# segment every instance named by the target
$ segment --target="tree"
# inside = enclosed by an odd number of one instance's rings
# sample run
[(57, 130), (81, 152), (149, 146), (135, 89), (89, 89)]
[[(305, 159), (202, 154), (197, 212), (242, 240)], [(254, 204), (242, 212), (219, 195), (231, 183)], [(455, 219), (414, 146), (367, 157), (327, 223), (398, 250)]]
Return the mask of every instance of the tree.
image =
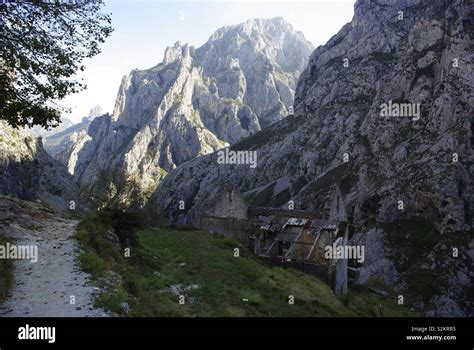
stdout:
[(100, 53), (99, 45), (112, 33), (110, 14), (101, 13), (102, 1), (96, 0), (29, 0), (15, 1), (8, 0), (0, 3), (0, 118), (5, 120), (14, 127), (40, 125), (45, 128), (57, 126), (60, 122), (60, 114), (68, 110), (59, 106), (55, 101), (60, 100), (68, 95), (82, 91), (87, 86), (73, 76), (85, 69), (82, 63), (83, 59), (92, 57)]

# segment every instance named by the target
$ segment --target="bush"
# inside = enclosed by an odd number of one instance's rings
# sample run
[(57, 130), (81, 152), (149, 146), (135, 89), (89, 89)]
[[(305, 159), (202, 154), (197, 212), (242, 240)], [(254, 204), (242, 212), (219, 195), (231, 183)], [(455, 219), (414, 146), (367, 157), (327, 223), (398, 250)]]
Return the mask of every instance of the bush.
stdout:
[(104, 261), (98, 256), (94, 253), (90, 252), (84, 252), (80, 257), (80, 261), (82, 269), (86, 272), (89, 273), (94, 276), (101, 276), (105, 273), (106, 267), (106, 265)]
[(101, 294), (95, 301), (94, 305), (99, 308), (103, 308), (105, 310), (113, 312), (120, 315), (124, 313), (123, 306), (122, 308), (122, 303), (126, 302), (126, 293), (121, 290), (116, 290), (118, 291), (109, 292)]

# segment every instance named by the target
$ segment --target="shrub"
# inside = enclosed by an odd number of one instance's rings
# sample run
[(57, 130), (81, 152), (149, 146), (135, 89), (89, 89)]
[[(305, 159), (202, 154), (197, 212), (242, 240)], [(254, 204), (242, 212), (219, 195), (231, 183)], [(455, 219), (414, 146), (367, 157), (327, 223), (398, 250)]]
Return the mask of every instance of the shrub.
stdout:
[(90, 252), (85, 252), (80, 256), (80, 260), (81, 266), (84, 271), (93, 275), (94, 276), (102, 276), (104, 273), (106, 269), (106, 265), (104, 261), (104, 260), (94, 253)]

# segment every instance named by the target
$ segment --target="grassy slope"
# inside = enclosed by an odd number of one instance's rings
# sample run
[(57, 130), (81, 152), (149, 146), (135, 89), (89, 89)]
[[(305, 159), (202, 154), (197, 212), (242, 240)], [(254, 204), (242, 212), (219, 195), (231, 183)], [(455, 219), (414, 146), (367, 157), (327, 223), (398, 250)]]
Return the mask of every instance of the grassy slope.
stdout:
[[(343, 298), (335, 297), (329, 287), (314, 277), (296, 271), (266, 266), (254, 258), (235, 242), (223, 236), (203, 231), (183, 231), (171, 229), (147, 230), (138, 233), (138, 247), (132, 249), (132, 258), (125, 258), (116, 252), (104, 241), (98, 244), (102, 249), (95, 250), (86, 245), (82, 256), (83, 268), (94, 275), (97, 285), (108, 285), (107, 291), (96, 300), (96, 304), (119, 314), (123, 314), (120, 304), (125, 301), (131, 306), (130, 316), (343, 316), (378, 316), (382, 304), (385, 316), (403, 316), (411, 314), (405, 307), (400, 307), (393, 302), (364, 290), (353, 291)], [(79, 227), (78, 237), (83, 243), (87, 242), (85, 226), (96, 229), (98, 225), (83, 225)], [(178, 285), (185, 287), (196, 285), (200, 287), (173, 294), (169, 287)], [(113, 270), (116, 277), (112, 286), (105, 280), (110, 280), (110, 274), (105, 270)], [(240, 247), (241, 257), (233, 257), (235, 247)], [(185, 295), (186, 304), (180, 305), (178, 294)], [(287, 299), (291, 295), (295, 296), (295, 304), (290, 306)]]

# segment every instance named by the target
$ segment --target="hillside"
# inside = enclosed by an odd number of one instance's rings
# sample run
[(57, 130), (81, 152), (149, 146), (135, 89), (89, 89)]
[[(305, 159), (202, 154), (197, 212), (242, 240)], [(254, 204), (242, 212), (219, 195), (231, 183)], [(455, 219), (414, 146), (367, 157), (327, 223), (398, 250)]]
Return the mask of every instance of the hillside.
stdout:
[[(153, 204), (164, 209), (172, 221), (183, 224), (194, 224), (199, 217), (211, 192), (224, 180), (229, 181), (243, 193), (250, 204), (279, 207), (293, 199), (296, 209), (318, 212), (323, 208), (327, 194), (332, 185), (338, 184), (344, 197), (344, 205), (357, 232), (354, 241), (366, 245), (368, 257), (360, 283), (364, 283), (371, 277), (381, 277), (386, 284), (409, 296), (411, 303), (430, 315), (472, 315), (472, 267), (473, 255), (472, 223), (474, 203), (472, 180), (474, 172), (473, 101), (474, 76), (473, 71), (472, 28), (473, 4), (467, 1), (378, 1), (360, 0), (355, 4), (355, 17), (324, 45), (315, 50), (296, 87), (295, 114), (231, 146), (233, 150), (257, 151), (259, 165), (254, 169), (246, 165), (219, 165), (216, 153), (192, 159), (171, 172), (155, 193)], [(405, 115), (384, 113), (387, 105), (414, 109)], [(459, 258), (451, 256), (454, 248), (459, 251)], [(180, 210), (179, 201), (186, 202), (186, 209)]]
[[(91, 272), (97, 286), (105, 289), (96, 300), (95, 305), (122, 316), (169, 317), (231, 317), (254, 316), (292, 316), (296, 317), (313, 316), (415, 316), (406, 306), (397, 305), (395, 296), (383, 297), (365, 288), (356, 288), (343, 298), (337, 297), (326, 284), (311, 276), (300, 272), (267, 266), (253, 257), (247, 249), (228, 237), (204, 231), (164, 228), (157, 230), (137, 229), (135, 237), (129, 230), (126, 238), (136, 237), (137, 242), (133, 245), (131, 258), (124, 258), (119, 245), (120, 237), (113, 238), (112, 227), (127, 222), (126, 216), (115, 220), (101, 214), (86, 218), (79, 226), (77, 236), (85, 251), (81, 258), (85, 271)], [(235, 257), (235, 248), (239, 248), (239, 256)], [(180, 303), (180, 296), (184, 296), (184, 303)]]

